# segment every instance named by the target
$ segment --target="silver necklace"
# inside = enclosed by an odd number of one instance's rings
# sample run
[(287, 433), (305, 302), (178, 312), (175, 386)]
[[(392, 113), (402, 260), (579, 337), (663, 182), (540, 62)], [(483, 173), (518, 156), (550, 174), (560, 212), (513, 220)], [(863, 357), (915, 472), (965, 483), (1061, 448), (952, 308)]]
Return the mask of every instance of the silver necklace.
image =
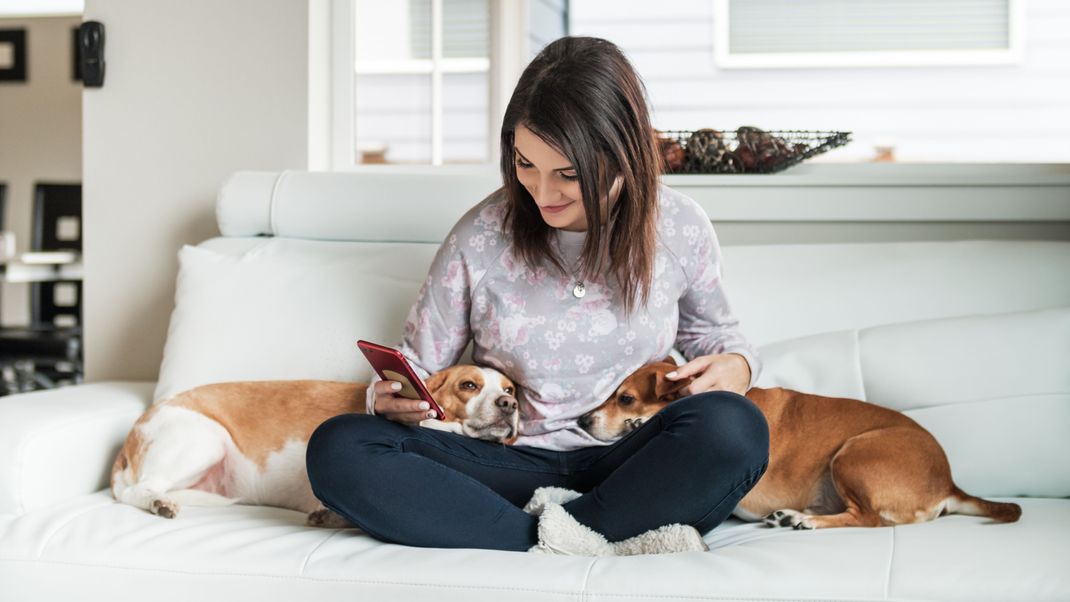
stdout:
[(569, 271), (571, 276), (576, 283), (572, 290), (572, 294), (577, 298), (582, 298), (585, 294), (585, 286), (576, 273), (572, 271), (571, 266), (568, 265), (564, 255), (565, 255), (561, 247), (560, 241), (558, 238), (557, 244), (559, 255), (566, 264), (566, 267)]

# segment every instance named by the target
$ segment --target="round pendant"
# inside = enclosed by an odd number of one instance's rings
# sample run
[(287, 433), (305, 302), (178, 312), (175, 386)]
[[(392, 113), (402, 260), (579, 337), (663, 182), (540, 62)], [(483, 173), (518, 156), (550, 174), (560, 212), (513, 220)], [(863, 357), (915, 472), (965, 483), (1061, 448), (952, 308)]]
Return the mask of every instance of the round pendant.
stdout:
[(581, 298), (585, 295), (585, 288), (582, 282), (576, 285), (573, 290), (574, 297)]

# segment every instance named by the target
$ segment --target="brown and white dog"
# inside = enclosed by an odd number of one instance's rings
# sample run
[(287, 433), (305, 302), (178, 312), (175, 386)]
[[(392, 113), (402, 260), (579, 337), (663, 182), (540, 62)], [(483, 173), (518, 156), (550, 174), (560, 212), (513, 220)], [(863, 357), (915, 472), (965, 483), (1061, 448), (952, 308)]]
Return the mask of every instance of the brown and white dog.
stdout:
[[(154, 404), (135, 422), (114, 462), (111, 474), (111, 490), (115, 499), (170, 519), (176, 516), (181, 505), (224, 505), (237, 503), (283, 507), (309, 513), (307, 524), (314, 526), (349, 526), (345, 520), (324, 508), (312, 492), (306, 472), (305, 453), (309, 438), (318, 425), (334, 416), (346, 413), (365, 413), (366, 383), (299, 380), (218, 383), (201, 386)], [(427, 420), (420, 425), (510, 444), (517, 438), (519, 413), (514, 383), (495, 369), (459, 364), (434, 374), (425, 384), (446, 413), (445, 421)]]
[[(965, 493), (954, 484), (946, 454), (933, 436), (913, 420), (899, 412), (854, 399), (822, 397), (782, 388), (752, 388), (744, 395), (762, 411), (768, 423), (770, 439), (769, 464), (761, 479), (736, 507), (733, 514), (744, 520), (803, 529), (855, 526), (885, 526), (928, 521), (944, 514), (962, 514), (988, 517), (1000, 522), (1016, 522), (1022, 513), (1018, 504), (991, 502)], [(672, 357), (642, 367), (625, 380), (607, 402), (580, 418), (579, 425), (600, 440), (613, 440), (637, 428), (658, 411), (681, 396), (680, 392), (694, 377), (673, 381), (664, 376), (678, 367)]]

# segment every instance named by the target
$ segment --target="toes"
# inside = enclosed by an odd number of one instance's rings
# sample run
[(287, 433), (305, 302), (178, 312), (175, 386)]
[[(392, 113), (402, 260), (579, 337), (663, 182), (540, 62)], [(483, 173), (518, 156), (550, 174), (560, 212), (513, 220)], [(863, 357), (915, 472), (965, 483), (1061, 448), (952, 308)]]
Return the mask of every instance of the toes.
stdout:
[(152, 513), (165, 518), (174, 518), (177, 513), (177, 506), (171, 502), (157, 499), (152, 502)]
[(793, 518), (792, 515), (782, 510), (776, 510), (762, 519), (764, 523), (772, 527), (782, 527), (791, 526)]
[(791, 527), (797, 530), (811, 530), (815, 528), (813, 524), (808, 519), (810, 518), (807, 514), (788, 509), (783, 509), (772, 512), (763, 518), (761, 522), (770, 527)]

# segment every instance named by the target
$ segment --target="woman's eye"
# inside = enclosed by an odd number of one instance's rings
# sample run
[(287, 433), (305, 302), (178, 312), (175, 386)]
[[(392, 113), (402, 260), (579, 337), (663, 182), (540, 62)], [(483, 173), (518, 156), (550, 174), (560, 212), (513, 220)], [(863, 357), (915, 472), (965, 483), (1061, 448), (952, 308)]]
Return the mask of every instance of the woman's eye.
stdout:
[(561, 173), (563, 174), (560, 174), (562, 178), (568, 181), (575, 181), (578, 179), (578, 175), (572, 174), (574, 175), (568, 175)]
[(515, 162), (518, 167), (525, 169), (531, 168), (533, 164), (525, 163), (521, 160), (518, 158)]

